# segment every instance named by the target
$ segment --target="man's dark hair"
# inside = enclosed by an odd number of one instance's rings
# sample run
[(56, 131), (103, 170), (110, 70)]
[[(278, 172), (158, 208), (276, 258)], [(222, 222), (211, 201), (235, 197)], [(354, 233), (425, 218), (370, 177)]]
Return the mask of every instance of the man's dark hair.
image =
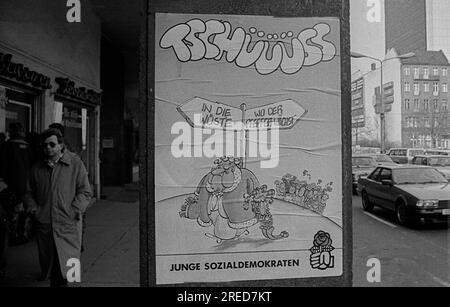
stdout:
[(25, 135), (25, 130), (22, 124), (18, 122), (14, 122), (16, 123), (11, 123), (9, 126), (9, 135), (11, 139), (23, 138)]
[(46, 139), (50, 138), (48, 137), (56, 136), (59, 144), (64, 144), (64, 138), (60, 130), (56, 129), (48, 129), (42, 133), (40, 139), (41, 139), (41, 143), (44, 143)]
[(53, 123), (49, 125), (49, 129), (56, 129), (60, 131), (63, 137), (65, 134), (65, 128), (62, 124), (58, 123)]

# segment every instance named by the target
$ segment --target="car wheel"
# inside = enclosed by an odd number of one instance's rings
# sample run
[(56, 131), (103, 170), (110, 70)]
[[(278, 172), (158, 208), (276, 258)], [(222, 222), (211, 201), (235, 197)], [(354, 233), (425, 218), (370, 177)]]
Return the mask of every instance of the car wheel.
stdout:
[(367, 192), (363, 191), (365, 192), (362, 192), (362, 205), (364, 210), (368, 212), (372, 212), (374, 207), (373, 203), (370, 202)]
[(406, 226), (410, 226), (414, 225), (417, 221), (417, 219), (409, 214), (406, 205), (403, 203), (405, 202), (399, 202), (396, 207), (396, 218), (399, 224)]

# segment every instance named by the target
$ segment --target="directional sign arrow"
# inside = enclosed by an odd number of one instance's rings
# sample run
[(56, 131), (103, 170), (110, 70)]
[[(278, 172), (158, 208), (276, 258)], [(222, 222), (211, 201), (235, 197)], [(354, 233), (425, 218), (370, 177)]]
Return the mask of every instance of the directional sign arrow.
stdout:
[(270, 128), (289, 129), (293, 128), (302, 117), (306, 115), (307, 111), (297, 102), (291, 99), (290, 99), (279, 102), (273, 103), (259, 107), (250, 109), (247, 110), (245, 116), (245, 123), (247, 128)]
[(225, 129), (230, 126), (230, 124), (242, 121), (242, 110), (238, 108), (217, 102), (213, 102), (199, 97), (196, 97), (181, 105), (176, 108), (189, 124), (193, 127), (197, 127), (215, 129)]

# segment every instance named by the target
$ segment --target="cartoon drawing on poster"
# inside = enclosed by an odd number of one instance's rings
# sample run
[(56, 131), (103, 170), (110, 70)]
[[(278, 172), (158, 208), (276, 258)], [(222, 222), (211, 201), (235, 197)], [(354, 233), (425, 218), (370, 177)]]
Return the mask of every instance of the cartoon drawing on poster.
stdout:
[(335, 18), (278, 18), (262, 16), (164, 14), (156, 15), (155, 74), (155, 198), (156, 284), (195, 282), (215, 282), (337, 276), (342, 275), (342, 195), (340, 93), (339, 20)]
[[(259, 223), (263, 235), (268, 239), (275, 240), (288, 237), (288, 233), (284, 231), (278, 235), (273, 234), (274, 228), (269, 206), (273, 202), (274, 190), (268, 190), (266, 185), (260, 186), (258, 179), (250, 170), (241, 167), (241, 159), (230, 157), (224, 157), (215, 161), (210, 171), (201, 181), (193, 196), (187, 197), (179, 216), (197, 220), (200, 226), (205, 227), (214, 226), (214, 234), (207, 233), (206, 236), (215, 239), (219, 244), (224, 240), (238, 239), (243, 235), (248, 235), (250, 227)], [(225, 183), (231, 181), (231, 186)]]

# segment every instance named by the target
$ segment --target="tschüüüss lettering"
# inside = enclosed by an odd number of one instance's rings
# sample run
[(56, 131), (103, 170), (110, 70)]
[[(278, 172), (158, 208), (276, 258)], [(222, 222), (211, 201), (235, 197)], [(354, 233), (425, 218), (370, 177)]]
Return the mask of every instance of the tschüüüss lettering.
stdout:
[[(226, 21), (212, 20), (204, 21), (197, 19), (193, 19), (185, 23), (178, 24), (167, 30), (161, 38), (159, 44), (161, 48), (166, 49), (172, 48), (179, 61), (183, 62), (204, 60), (203, 59), (220, 61), (224, 55), (228, 63), (235, 63), (238, 67), (245, 68), (254, 65), (257, 72), (263, 75), (271, 74), (279, 68), (286, 74), (295, 74), (304, 67), (313, 66), (321, 62), (331, 61), (336, 55), (337, 50), (334, 44), (324, 39), (331, 31), (331, 27), (325, 23), (319, 23), (311, 28), (304, 29), (295, 36), (289, 31), (290, 35), (282, 34), (279, 38), (290, 39), (290, 43), (278, 40), (260, 40), (252, 44), (252, 33), (256, 35), (255, 28), (251, 28), (248, 34), (243, 28), (239, 27), (232, 32), (232, 25)], [(270, 35), (272, 39), (279, 35)]]

